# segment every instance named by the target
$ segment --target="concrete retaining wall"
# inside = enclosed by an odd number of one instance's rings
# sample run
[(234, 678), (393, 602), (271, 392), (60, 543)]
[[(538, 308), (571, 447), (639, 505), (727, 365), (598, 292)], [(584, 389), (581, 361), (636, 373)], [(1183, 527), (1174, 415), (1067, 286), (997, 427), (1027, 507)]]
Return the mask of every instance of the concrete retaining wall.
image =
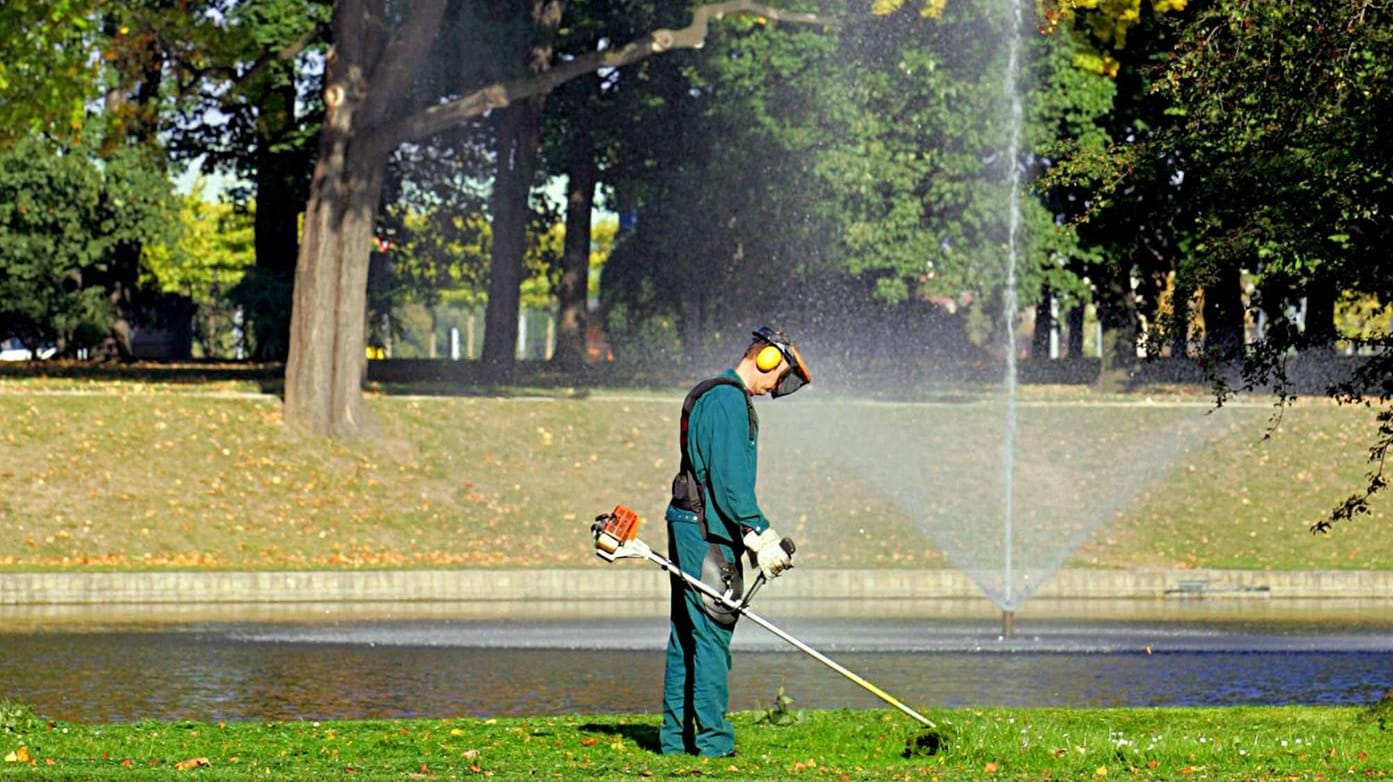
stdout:
[[(653, 567), (616, 565), (612, 567), (565, 570), (477, 570), (255, 572), (177, 571), (118, 573), (0, 573), (0, 605), (181, 604), (325, 602), (608, 600), (620, 595), (633, 600), (664, 600), (669, 581)], [(1246, 596), (1275, 599), (1393, 599), (1393, 571), (1316, 571), (1282, 572), (1219, 570), (1064, 570), (1051, 577), (1034, 596), (1053, 599), (1149, 599), (1161, 597)], [(980, 598), (983, 591), (959, 570), (830, 570), (800, 569), (778, 580), (780, 598), (857, 601), (863, 599), (892, 600)]]

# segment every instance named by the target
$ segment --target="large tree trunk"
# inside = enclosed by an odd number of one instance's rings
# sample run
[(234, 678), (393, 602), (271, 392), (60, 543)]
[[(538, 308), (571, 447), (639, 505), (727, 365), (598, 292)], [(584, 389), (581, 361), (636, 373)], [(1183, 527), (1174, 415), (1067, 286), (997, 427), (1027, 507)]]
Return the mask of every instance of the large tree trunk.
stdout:
[(558, 318), (557, 341), (553, 362), (564, 371), (578, 371), (584, 366), (588, 320), (588, 287), (590, 248), (592, 240), (591, 223), (594, 199), (599, 174), (589, 133), (581, 128), (574, 139), (568, 170), (567, 209), (562, 264), (558, 294)]
[(305, 217), (305, 232), (295, 279), (285, 393), (285, 416), (315, 434), (345, 437), (361, 434), (369, 423), (361, 392), (365, 363), (366, 291), (370, 245), (386, 163), (385, 154), (354, 147), (348, 135), (333, 134), (325, 141)]

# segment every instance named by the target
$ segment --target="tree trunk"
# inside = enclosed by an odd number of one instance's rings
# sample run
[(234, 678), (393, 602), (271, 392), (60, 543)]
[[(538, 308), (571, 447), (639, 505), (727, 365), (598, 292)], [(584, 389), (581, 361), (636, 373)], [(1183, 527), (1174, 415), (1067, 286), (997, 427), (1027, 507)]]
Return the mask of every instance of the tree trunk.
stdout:
[[(510, 381), (515, 364), (520, 292), (527, 241), (527, 225), (530, 208), (529, 198), (540, 142), (543, 95), (536, 95), (512, 104), (500, 112), (496, 145), (497, 162), (493, 194), (493, 244), (491, 256), (491, 274), (485, 322), (485, 335), (482, 359), (487, 373), (497, 381)], [(521, 54), (530, 73), (540, 74), (550, 70), (552, 54), (551, 38), (559, 24), (564, 4), (561, 0), (531, 0), (527, 19), (532, 26), (535, 42)]]
[(1053, 312), (1053, 292), (1047, 284), (1043, 289), (1041, 299), (1035, 307), (1034, 327), (1032, 335), (1030, 355), (1031, 360), (1045, 360), (1051, 358), (1049, 350), (1051, 334), (1055, 327)]
[[(111, 152), (128, 145), (153, 149), (157, 148), (157, 105), (162, 87), (164, 57), (157, 39), (152, 38), (117, 58), (113, 64), (120, 81), (105, 94), (106, 116), (112, 119), (103, 148), (103, 152)], [(143, 243), (137, 240), (119, 242), (114, 248), (110, 266), (100, 278), (113, 314), (113, 320), (100, 352), (126, 360), (132, 358), (132, 338), (135, 325), (140, 316), (138, 291)], [(108, 34), (115, 36), (118, 22), (113, 15), (105, 19)]]
[(1085, 305), (1081, 302), (1071, 307), (1066, 314), (1067, 343), (1065, 353), (1069, 358), (1082, 358), (1084, 354), (1084, 329), (1086, 310)]
[(1305, 290), (1306, 299), (1305, 326), (1306, 350), (1318, 352), (1332, 352), (1337, 338), (1337, 331), (1335, 323), (1335, 306), (1337, 295), (1335, 287), (1328, 277), (1318, 276), (1308, 284)]
[(1234, 357), (1244, 344), (1244, 315), (1241, 286), (1240, 271), (1236, 266), (1228, 265), (1218, 269), (1216, 279), (1203, 289), (1203, 314), (1205, 330), (1204, 344), (1206, 352), (1217, 353), (1222, 356)]
[(373, 228), (386, 167), (386, 152), (354, 141), (353, 126), (364, 100), (332, 92), (311, 193), (306, 209), (304, 235), (296, 268), (285, 391), (285, 417), (313, 434), (346, 437), (357, 435), (370, 423), (361, 392), (365, 363), (366, 287)]
[(263, 304), (259, 310), (250, 314), (255, 333), (254, 356), (261, 360), (284, 360), (288, 351), (289, 313), (291, 302), (291, 286), (294, 276), (298, 251), (299, 213), (304, 204), (302, 174), (303, 152), (286, 144), (285, 138), (295, 127), (294, 101), (296, 96), (293, 86), (288, 85), (271, 93), (261, 112), (263, 120), (258, 122), (254, 247), (257, 272), (268, 280), (271, 291), (284, 292), (284, 300), (257, 298)]
[(1171, 321), (1167, 330), (1167, 338), (1171, 357), (1183, 359), (1189, 355), (1189, 326), (1193, 288), (1187, 283), (1180, 283), (1178, 274), (1172, 290), (1171, 307)]
[(519, 299), (525, 251), (529, 193), (536, 152), (537, 111), (525, 100), (499, 112), (496, 147), (497, 163), (492, 195), (492, 241), (489, 286), (482, 360), (491, 378), (501, 382), (510, 381), (515, 363), (518, 334)]
[(1136, 343), (1138, 332), (1138, 322), (1136, 306), (1130, 283), (1129, 269), (1106, 265), (1101, 272), (1098, 287), (1098, 315), (1102, 329), (1101, 361), (1099, 375), (1095, 385), (1101, 391), (1118, 391), (1124, 388), (1131, 370), (1137, 364)]
[(588, 286), (592, 211), (598, 176), (590, 134), (581, 128), (574, 142), (568, 173), (567, 210), (561, 273), (558, 294), (558, 322), (556, 350), (552, 360), (561, 369), (570, 372), (581, 370), (585, 363), (585, 343), (588, 324)]

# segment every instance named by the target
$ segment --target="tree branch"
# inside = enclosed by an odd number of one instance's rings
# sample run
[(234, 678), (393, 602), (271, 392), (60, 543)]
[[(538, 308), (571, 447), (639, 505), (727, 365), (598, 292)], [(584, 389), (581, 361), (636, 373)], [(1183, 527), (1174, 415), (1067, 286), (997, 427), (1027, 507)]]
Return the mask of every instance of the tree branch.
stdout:
[(696, 7), (691, 25), (675, 30), (664, 28), (657, 29), (619, 48), (593, 51), (556, 65), (548, 71), (512, 80), (487, 85), (453, 101), (433, 106), (397, 122), (383, 125), (372, 134), (391, 148), (405, 142), (423, 139), (516, 101), (548, 93), (562, 84), (583, 75), (607, 68), (619, 68), (671, 50), (703, 48), (708, 34), (710, 22), (734, 14), (754, 14), (778, 21), (826, 26), (837, 24), (834, 19), (809, 13), (787, 11), (749, 0), (729, 0)]
[(328, 25), (318, 21), (298, 39), (289, 43), (275, 51), (265, 53), (251, 64), (245, 71), (239, 73), (235, 66), (225, 65), (197, 67), (177, 53), (173, 57), (183, 75), (178, 78), (178, 88), (181, 95), (191, 91), (194, 84), (205, 78), (218, 77), (230, 81), (230, 87), (219, 101), (225, 107), (231, 104), (234, 93), (274, 63), (292, 60), (304, 51), (317, 40), (321, 40), (328, 34)]

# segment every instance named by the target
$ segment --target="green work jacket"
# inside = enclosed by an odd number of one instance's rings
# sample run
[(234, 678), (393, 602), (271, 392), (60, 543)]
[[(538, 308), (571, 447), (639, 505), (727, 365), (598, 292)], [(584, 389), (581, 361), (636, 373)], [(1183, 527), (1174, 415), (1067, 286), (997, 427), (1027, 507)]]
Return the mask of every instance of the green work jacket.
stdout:
[(695, 402), (688, 420), (688, 453), (696, 478), (703, 487), (709, 535), (734, 543), (740, 541), (746, 529), (762, 532), (770, 525), (758, 504), (755, 492), (757, 467), (758, 423), (755, 419), (751, 438), (751, 410), (747, 409), (748, 390), (733, 369), (729, 369), (720, 376), (735, 379), (740, 387), (720, 383), (707, 391)]

